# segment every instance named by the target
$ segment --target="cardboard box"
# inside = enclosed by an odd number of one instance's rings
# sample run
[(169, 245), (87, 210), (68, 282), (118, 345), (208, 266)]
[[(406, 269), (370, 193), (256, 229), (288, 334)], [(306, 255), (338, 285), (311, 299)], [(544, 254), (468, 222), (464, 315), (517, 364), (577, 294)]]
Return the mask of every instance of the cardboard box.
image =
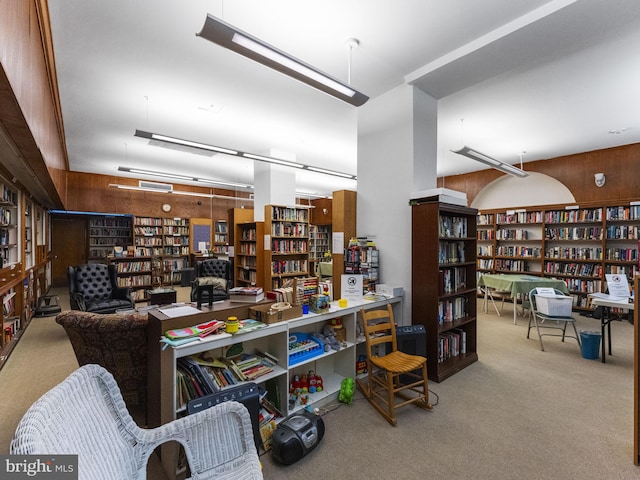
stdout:
[(535, 298), (537, 309), (540, 313), (551, 316), (571, 316), (573, 301), (573, 297), (560, 295), (547, 295), (537, 294)]
[(255, 320), (259, 321), (266, 324), (271, 324), (292, 319), (297, 318), (302, 316), (302, 307), (298, 305), (292, 305), (291, 308), (283, 310), (276, 310), (272, 309), (273, 303), (263, 304), (253, 306), (249, 308), (250, 317)]
[(316, 313), (324, 313), (329, 311), (330, 305), (330, 299), (328, 295), (323, 295), (317, 294), (319, 295), (311, 295), (309, 298), (309, 308), (311, 312)]

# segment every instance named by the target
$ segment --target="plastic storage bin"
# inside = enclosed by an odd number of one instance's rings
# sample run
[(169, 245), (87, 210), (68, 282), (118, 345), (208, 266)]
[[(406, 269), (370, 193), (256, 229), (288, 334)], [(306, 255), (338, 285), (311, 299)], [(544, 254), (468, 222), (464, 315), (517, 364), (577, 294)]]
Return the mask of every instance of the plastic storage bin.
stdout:
[(599, 358), (599, 354), (601, 337), (601, 333), (597, 332), (589, 331), (580, 331), (581, 349), (583, 358), (591, 360)]
[(537, 294), (535, 298), (537, 309), (540, 313), (551, 316), (571, 316), (573, 301), (573, 297), (560, 295), (553, 295)]

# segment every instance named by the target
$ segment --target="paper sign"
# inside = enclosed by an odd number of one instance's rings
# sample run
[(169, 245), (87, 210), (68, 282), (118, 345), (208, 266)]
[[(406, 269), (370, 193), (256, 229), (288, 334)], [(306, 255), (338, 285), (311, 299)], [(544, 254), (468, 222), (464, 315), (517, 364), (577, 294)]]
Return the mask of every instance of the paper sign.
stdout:
[(362, 300), (363, 296), (363, 275), (357, 275), (343, 274), (341, 277), (341, 298), (354, 301), (358, 301)]
[(622, 274), (606, 274), (606, 279), (609, 296), (610, 295), (614, 297), (625, 298), (630, 297), (630, 293), (628, 281), (626, 275)]

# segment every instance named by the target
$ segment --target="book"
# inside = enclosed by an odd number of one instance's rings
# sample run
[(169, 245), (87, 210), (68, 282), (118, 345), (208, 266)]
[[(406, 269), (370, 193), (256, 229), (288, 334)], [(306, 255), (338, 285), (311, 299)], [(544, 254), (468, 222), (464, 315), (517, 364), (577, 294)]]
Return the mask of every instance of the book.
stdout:
[(252, 294), (230, 294), (228, 299), (232, 302), (251, 303), (257, 303), (261, 302), (264, 298), (264, 293), (263, 292), (254, 295)]
[(262, 287), (235, 287), (230, 289), (229, 290), (229, 295), (239, 295), (256, 296), (264, 293)]

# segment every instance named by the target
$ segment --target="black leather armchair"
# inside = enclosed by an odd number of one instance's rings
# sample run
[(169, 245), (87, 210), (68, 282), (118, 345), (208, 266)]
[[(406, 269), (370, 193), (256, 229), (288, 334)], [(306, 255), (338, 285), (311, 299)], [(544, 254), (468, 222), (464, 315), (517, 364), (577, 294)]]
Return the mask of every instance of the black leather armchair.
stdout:
[(231, 283), (231, 264), (229, 260), (215, 259), (205, 259), (207, 260), (197, 261), (196, 268), (196, 279), (192, 282), (191, 297), (191, 301), (197, 302), (199, 305), (205, 302), (210, 304), (213, 302), (228, 299), (229, 295), (228, 291)]
[(116, 265), (96, 264), (84, 264), (82, 265), (68, 267), (69, 288), (71, 309), (99, 313), (112, 313), (120, 309), (135, 309), (135, 303), (132, 299), (130, 289), (117, 286)]

